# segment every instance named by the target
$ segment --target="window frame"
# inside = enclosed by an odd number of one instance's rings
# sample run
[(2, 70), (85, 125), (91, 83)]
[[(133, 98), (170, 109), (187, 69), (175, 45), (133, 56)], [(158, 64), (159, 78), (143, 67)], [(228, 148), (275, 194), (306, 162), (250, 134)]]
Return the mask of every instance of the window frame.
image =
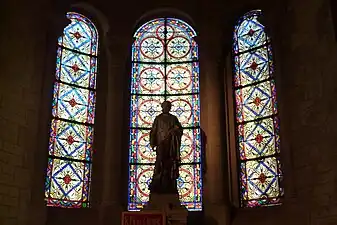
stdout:
[[(96, 148), (96, 142), (97, 120), (97, 96), (98, 88), (97, 88), (99, 72), (100, 62), (101, 61), (100, 52), (101, 47), (100, 34), (99, 30), (94, 20), (90, 17), (86, 15), (87, 13), (82, 10), (76, 8), (72, 8), (64, 12), (63, 23), (58, 34), (54, 34), (53, 43), (55, 51), (51, 57), (57, 64), (52, 64), (51, 89), (52, 95), (48, 105), (52, 106), (55, 98), (58, 98), (54, 93), (55, 85), (65, 84), (71, 88), (83, 89), (87, 91), (94, 91), (93, 106), (94, 111), (92, 123), (80, 122), (74, 120), (55, 117), (52, 112), (52, 108), (49, 108), (48, 115), (48, 144), (46, 157), (47, 161), (55, 159), (59, 159), (72, 162), (82, 162), (90, 164), (88, 187), (87, 201), (80, 200), (78, 203), (82, 206), (70, 206), (50, 205), (48, 203), (50, 197), (46, 195), (46, 184), (44, 184), (44, 197), (47, 207), (53, 211), (58, 208), (63, 208), (67, 209), (74, 208), (92, 208), (92, 196), (93, 160)], [(81, 160), (69, 158), (61, 156), (57, 156), (49, 154), (49, 140), (51, 137), (52, 121), (64, 121), (62, 122), (77, 124), (93, 128), (92, 139), (93, 137), (90, 160)], [(84, 87), (74, 84), (62, 81), (56, 75), (56, 71), (63, 67), (60, 62), (56, 61), (62, 56), (58, 56), (58, 50), (62, 51), (65, 50), (85, 56), (89, 56), (90, 59), (94, 57), (96, 61), (95, 68), (96, 66), (95, 75), (95, 83), (94, 88), (89, 87)], [(92, 54), (86, 53), (69, 48), (59, 44), (59, 39), (63, 38), (65, 29), (71, 24), (71, 20), (68, 16), (68, 14), (76, 14), (86, 20), (85, 22), (94, 29), (96, 37), (95, 44), (96, 54)], [(46, 173), (44, 178), (45, 182), (49, 174)], [(55, 201), (60, 202), (65, 199), (55, 199)], [(90, 75), (87, 80), (90, 84)], [(83, 206), (84, 202), (87, 206)], [(46, 168), (48, 172), (48, 166)]]
[[(278, 186), (283, 190), (283, 194), (280, 197), (280, 204), (272, 205), (263, 205), (252, 207), (241, 207), (240, 180), (240, 172), (241, 168), (240, 165), (239, 150), (237, 138), (237, 129), (236, 106), (235, 100), (236, 100), (235, 90), (241, 89), (245, 87), (251, 87), (260, 83), (271, 81), (273, 81), (277, 91), (276, 96), (277, 102), (279, 102), (279, 96), (277, 73), (275, 69), (275, 55), (273, 45), (273, 39), (264, 20), (265, 16), (264, 10), (253, 10), (248, 10), (241, 14), (235, 22), (232, 27), (231, 37), (232, 43), (230, 48), (230, 52), (225, 59), (224, 78), (224, 92), (226, 104), (225, 105), (226, 110), (225, 111), (225, 128), (227, 133), (226, 138), (226, 144), (228, 160), (229, 188), (230, 186), (229, 196), (231, 207), (236, 211), (242, 211), (261, 210), (282, 207), (284, 200), (284, 178), (282, 154), (282, 148), (280, 147), (280, 152), (266, 157), (266, 158), (276, 156), (281, 160), (282, 179)], [(235, 88), (234, 76), (236, 72), (235, 67), (235, 56), (239, 56), (246, 53), (269, 46), (271, 47), (272, 61), (272, 66), (274, 69), (272, 75), (267, 78), (257, 82)], [(234, 42), (233, 38), (235, 30), (234, 27), (242, 23), (243, 17), (247, 14), (254, 12), (255, 11), (260, 11), (259, 17), (262, 18), (264, 29), (264, 33), (269, 36), (266, 43), (242, 52), (234, 53)], [(277, 108), (277, 113), (262, 118), (264, 119), (269, 118), (276, 118), (280, 121), (280, 108), (278, 103)], [(280, 138), (282, 135), (281, 131), (278, 134)], [(255, 122), (255, 119), (247, 122)], [(248, 123), (244, 121), (239, 124)]]
[[(177, 65), (190, 64), (197, 63), (198, 75), (200, 80), (200, 67), (199, 45), (197, 41), (197, 35), (193, 36), (188, 36), (196, 42), (198, 55), (195, 59), (188, 61), (173, 61), (175, 62), (166, 61), (166, 56), (163, 62), (134, 61), (133, 59), (130, 59), (130, 72), (132, 75), (133, 64), (154, 65), (164, 65), (165, 71), (167, 66), (173, 65)], [(180, 96), (190, 96), (197, 95), (200, 103), (200, 88), (198, 92), (178, 94), (172, 94), (168, 93), (160, 94), (146, 94), (132, 93), (131, 88), (132, 83), (129, 77), (129, 90), (128, 94), (131, 96), (136, 96), (138, 97), (143, 95), (146, 96), (162, 96), (166, 101), (169, 97)], [(154, 20), (159, 19), (164, 19), (165, 23), (167, 19), (176, 19), (181, 21), (191, 27), (195, 33), (194, 26), (190, 25), (189, 20), (184, 20), (186, 19), (173, 16), (166, 16), (168, 15), (161, 16), (157, 16), (149, 18), (151, 19), (142, 20), (137, 27), (136, 30), (133, 34), (134, 36), (138, 31), (138, 30), (148, 23)], [(199, 165), (200, 169), (201, 183), (203, 178), (203, 156), (200, 157), (200, 162), (184, 163), (180, 165)], [(130, 148), (129, 144), (130, 140), (128, 138), (128, 157), (127, 161), (128, 165), (128, 177), (130, 176), (129, 171), (130, 165), (154, 165), (154, 163), (130, 163), (129, 160)], [(130, 127), (130, 114), (128, 119), (129, 125), (128, 133), (129, 137), (132, 129), (137, 130), (148, 130), (151, 128), (135, 127)], [(200, 122), (198, 126), (183, 127), (184, 130), (189, 130), (200, 129), (200, 141), (202, 141)], [(201, 192), (201, 210), (190, 210), (193, 211), (203, 211), (202, 205), (203, 201), (203, 195)], [(130, 202), (128, 200), (126, 209), (130, 211), (129, 206)], [(136, 39), (133, 35), (133, 39), (131, 47), (133, 48), (133, 44)], [(165, 55), (167, 54), (167, 50), (165, 50), (167, 43), (164, 46)], [(167, 82), (165, 78), (165, 89), (166, 91)], [(128, 104), (130, 108), (131, 99), (130, 97)], [(130, 183), (128, 179), (127, 185), (129, 189)], [(200, 113), (200, 104), (199, 102), (199, 115)], [(201, 146), (200, 145), (201, 151), (203, 151)], [(128, 194), (128, 199), (131, 198)], [(133, 58), (133, 55), (130, 57)], [(200, 87), (200, 82), (199, 82), (198, 81)], [(133, 50), (131, 51), (133, 54)]]

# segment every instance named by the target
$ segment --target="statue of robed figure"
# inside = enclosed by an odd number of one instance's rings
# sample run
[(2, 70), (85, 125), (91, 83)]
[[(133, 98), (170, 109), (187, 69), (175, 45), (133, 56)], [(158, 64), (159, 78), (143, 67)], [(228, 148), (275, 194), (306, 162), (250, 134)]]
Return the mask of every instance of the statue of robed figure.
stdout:
[(162, 106), (162, 113), (156, 117), (153, 123), (152, 128), (150, 132), (150, 145), (153, 150), (157, 153), (153, 177), (149, 188), (150, 188), (151, 193), (177, 193), (177, 179), (179, 176), (180, 154), (181, 136), (182, 138), (183, 131), (182, 127), (177, 117), (169, 113), (171, 109), (171, 102), (167, 101), (164, 101), (161, 106)]

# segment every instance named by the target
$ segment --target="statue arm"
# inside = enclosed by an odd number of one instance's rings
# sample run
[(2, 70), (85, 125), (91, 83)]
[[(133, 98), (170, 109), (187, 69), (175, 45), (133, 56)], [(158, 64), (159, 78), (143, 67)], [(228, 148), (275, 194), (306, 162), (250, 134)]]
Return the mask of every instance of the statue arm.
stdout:
[(177, 117), (176, 116), (175, 128), (180, 136), (183, 134), (183, 130), (182, 126)]
[(156, 133), (157, 135), (157, 119), (156, 117), (152, 125), (152, 127), (150, 133), (150, 145), (152, 149), (156, 146), (157, 146), (157, 138)]

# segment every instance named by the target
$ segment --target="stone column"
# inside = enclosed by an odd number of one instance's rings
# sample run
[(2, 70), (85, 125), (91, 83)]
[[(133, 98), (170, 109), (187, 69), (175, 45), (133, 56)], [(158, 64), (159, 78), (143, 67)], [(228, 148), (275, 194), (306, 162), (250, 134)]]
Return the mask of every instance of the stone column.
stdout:
[(203, 198), (205, 209), (206, 223), (210, 223), (212, 219), (218, 222), (225, 225), (228, 218), (227, 213), (227, 209), (225, 205), (225, 200), (228, 195), (224, 188), (225, 181), (223, 172), (226, 164), (226, 151), (222, 141), (225, 137), (222, 128), (224, 121), (224, 115), (221, 114), (223, 104), (221, 95), (222, 95), (223, 74), (219, 64), (222, 49), (220, 39), (221, 35), (210, 27), (206, 27), (208, 28), (199, 32), (205, 34), (205, 35), (198, 38), (200, 49), (200, 74), (201, 118), (201, 126), (204, 130), (207, 138), (206, 149), (206, 162), (207, 170), (204, 179), (204, 194)]
[[(127, 164), (129, 129), (128, 131), (129, 117), (128, 111), (129, 107), (129, 102), (127, 101), (128, 89), (128, 79), (130, 78), (131, 64), (126, 65), (125, 59), (130, 56), (129, 47), (131, 41), (131, 37), (125, 38), (117, 37), (118, 33), (113, 33), (112, 30), (108, 38), (109, 38), (109, 60), (109, 72), (108, 81), (106, 119), (106, 143), (104, 157), (104, 185), (102, 197), (102, 206), (104, 211), (101, 212), (102, 220), (102, 224), (106, 225), (115, 224), (120, 224), (121, 214), (126, 208), (128, 184), (127, 183)], [(117, 32), (118, 28), (114, 31)]]
[[(321, 224), (336, 223), (336, 210), (325, 211), (324, 208), (332, 208), (337, 198), (333, 187), (335, 183), (334, 179), (337, 169), (334, 159), (336, 155), (332, 149), (337, 143), (335, 138), (337, 133), (336, 125), (336, 108), (334, 103), (336, 94), (336, 79), (337, 49), (331, 14), (329, 0), (296, 0), (288, 1), (286, 19), (283, 24), (282, 35), (282, 66), (282, 87), (283, 99), (281, 108), (285, 116), (281, 117), (281, 134), (286, 137), (289, 142), (289, 151), (291, 151), (292, 165), (292, 170), (287, 172), (294, 175), (295, 179), (292, 180), (296, 189), (297, 208), (302, 209), (310, 219), (313, 224)], [(304, 3), (306, 10), (302, 11)], [(308, 179), (315, 176), (317, 179)], [(285, 181), (288, 180), (285, 173)], [(286, 196), (289, 190), (285, 190)]]

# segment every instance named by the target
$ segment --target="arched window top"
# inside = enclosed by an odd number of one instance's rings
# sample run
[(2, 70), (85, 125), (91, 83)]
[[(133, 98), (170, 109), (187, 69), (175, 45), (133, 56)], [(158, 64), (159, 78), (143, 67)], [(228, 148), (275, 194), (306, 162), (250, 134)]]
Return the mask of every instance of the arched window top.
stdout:
[[(186, 33), (188, 36), (193, 37), (197, 36), (197, 35), (194, 29), (188, 24), (182, 20), (174, 18), (167, 18), (167, 24), (175, 27), (182, 32)], [(134, 37), (137, 38), (141, 37), (143, 34), (148, 32), (149, 30), (159, 26), (159, 25), (163, 26), (165, 23), (165, 18), (158, 18), (147, 22), (140, 27), (139, 27), (137, 31), (135, 32)]]
[(241, 17), (235, 27), (234, 34), (234, 54), (238, 54), (266, 44), (271, 40), (268, 35), (265, 31), (265, 26), (258, 20), (262, 14), (261, 10), (252, 10)]
[(180, 19), (172, 18), (158, 18), (148, 22), (143, 25), (135, 32), (134, 37), (132, 60), (135, 62), (163, 62), (167, 63), (174, 62), (194, 61), (198, 59), (198, 51), (197, 45), (194, 39), (196, 33), (190, 25)]
[(58, 42), (59, 47), (57, 53), (57, 57), (58, 63), (61, 63), (62, 67), (57, 67), (56, 78), (61, 81), (70, 84), (82, 87), (96, 89), (96, 83), (97, 60), (98, 48), (98, 34), (95, 26), (89, 19), (82, 15), (74, 12), (69, 12), (66, 16), (71, 22), (63, 29), (63, 35), (59, 37)]
[(97, 44), (98, 37), (98, 33), (96, 28), (94, 24), (86, 17), (78, 13), (72, 12), (67, 12), (67, 18), (71, 21), (69, 25), (65, 27), (64, 31), (62, 36), (60, 36), (58, 41), (59, 45), (69, 49), (77, 51), (81, 53), (92, 55), (96, 56), (98, 52), (98, 42)]
[(235, 86), (240, 87), (259, 82), (272, 77), (274, 68), (273, 66), (272, 49), (269, 36), (265, 31), (265, 26), (258, 20), (262, 14), (261, 10), (254, 10), (247, 13), (242, 17), (240, 19), (235, 27), (233, 37), (233, 48), (234, 58), (236, 66), (240, 65), (241, 69), (235, 67), (236, 73), (235, 80)]

